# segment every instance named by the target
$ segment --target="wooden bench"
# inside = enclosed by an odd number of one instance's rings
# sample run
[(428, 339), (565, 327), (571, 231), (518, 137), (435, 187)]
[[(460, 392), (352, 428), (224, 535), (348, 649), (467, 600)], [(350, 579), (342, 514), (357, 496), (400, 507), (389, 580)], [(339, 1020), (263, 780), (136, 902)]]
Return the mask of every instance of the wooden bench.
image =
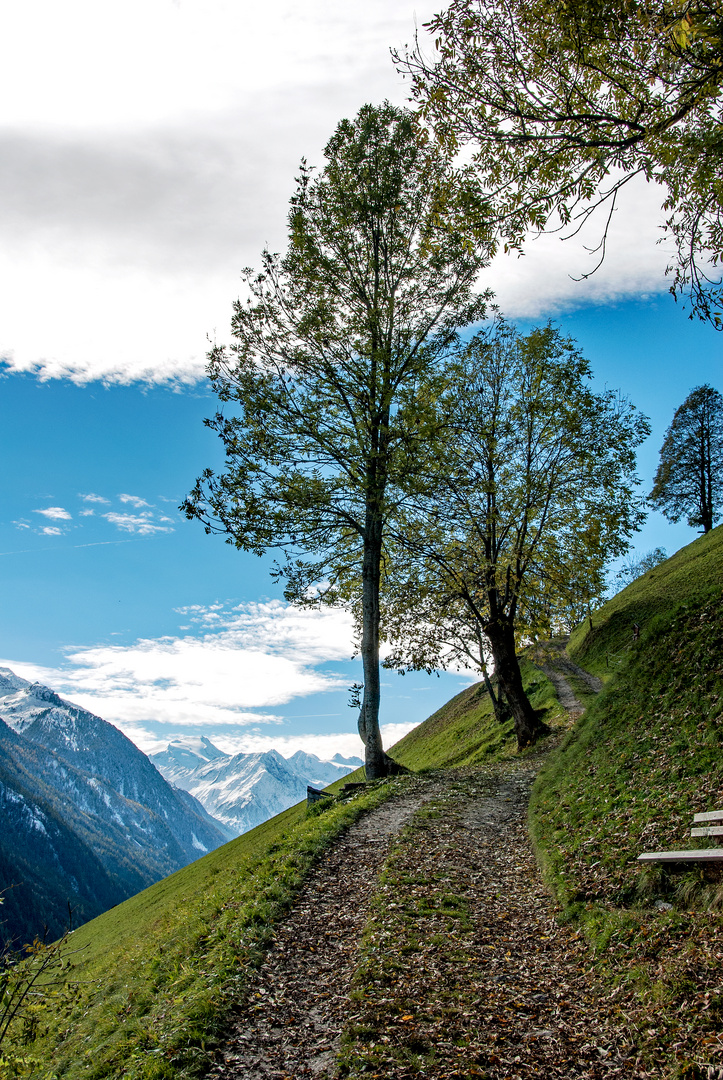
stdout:
[(325, 799), (333, 799), (331, 793), (317, 789), (307, 784), (307, 806), (311, 806)]
[[(644, 862), (708, 862), (723, 861), (723, 848), (698, 848), (700, 849), (660, 852), (646, 852), (639, 855), (637, 861)], [(721, 824), (708, 824), (691, 828), (691, 836), (723, 836), (723, 810), (694, 814), (693, 822), (719, 823)]]

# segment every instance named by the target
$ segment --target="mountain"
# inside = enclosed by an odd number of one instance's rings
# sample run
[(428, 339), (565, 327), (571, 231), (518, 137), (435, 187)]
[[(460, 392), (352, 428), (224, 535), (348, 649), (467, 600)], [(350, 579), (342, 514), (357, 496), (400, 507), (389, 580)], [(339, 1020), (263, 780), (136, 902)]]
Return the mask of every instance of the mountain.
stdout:
[(274, 750), (249, 754), (225, 755), (206, 738), (180, 740), (169, 744), (164, 751), (151, 755), (151, 760), (167, 780), (190, 793), (217, 819), (238, 835), (265, 821), (305, 798), (307, 785), (325, 787), (360, 766), (360, 759), (352, 758), (340, 761), (323, 761), (316, 756), (298, 750), (288, 761)]
[(72, 921), (76, 926), (228, 841), (232, 834), (191, 796), (168, 783), (140, 750), (112, 725), (39, 684), (23, 680), (8, 669), (0, 668), (0, 799), (4, 826), (0, 839), (0, 888), (4, 889), (0, 938), (28, 938), (42, 932), (45, 924), (54, 936), (68, 923), (68, 904), (73, 910)]

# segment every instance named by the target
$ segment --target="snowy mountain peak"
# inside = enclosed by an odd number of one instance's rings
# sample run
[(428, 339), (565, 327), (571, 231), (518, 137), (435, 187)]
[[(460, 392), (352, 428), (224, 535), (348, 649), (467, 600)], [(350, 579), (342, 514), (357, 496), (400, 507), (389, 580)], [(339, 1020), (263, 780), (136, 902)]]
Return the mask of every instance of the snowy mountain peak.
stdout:
[(364, 762), (361, 758), (354, 756), (344, 757), (339, 752), (330, 759), (332, 763), (347, 766), (352, 769), (356, 769), (363, 766)]
[(195, 796), (210, 814), (238, 833), (244, 832), (305, 798), (307, 785), (324, 787), (354, 770), (361, 762), (346, 763), (322, 761), (314, 755), (299, 750), (288, 760), (275, 750), (217, 756), (206, 761), (186, 746), (186, 739), (169, 744), (166, 751), (151, 755), (151, 759), (165, 778)]
[(185, 737), (168, 743), (165, 750), (152, 755), (152, 759), (158, 768), (163, 765), (165, 769), (193, 769), (214, 760), (221, 758), (225, 759), (227, 756), (204, 736), (199, 737)]
[(86, 720), (92, 724), (106, 724), (100, 718), (82, 708), (66, 700), (49, 688), (37, 682), (32, 683), (15, 675), (10, 669), (0, 668), (0, 714), (13, 729), (22, 733), (40, 719), (57, 726), (59, 730), (74, 727), (77, 720)]
[(18, 690), (26, 688), (31, 685), (29, 681), (23, 679), (7, 668), (0, 667), (0, 693), (9, 690)]

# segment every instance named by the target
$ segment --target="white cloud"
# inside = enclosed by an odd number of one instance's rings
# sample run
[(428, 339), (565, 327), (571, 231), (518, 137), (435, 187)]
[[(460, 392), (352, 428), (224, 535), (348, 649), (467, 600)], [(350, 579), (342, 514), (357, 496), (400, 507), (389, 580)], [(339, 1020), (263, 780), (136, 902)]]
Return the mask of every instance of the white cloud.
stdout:
[[(102, 515), (109, 523), (124, 531), (132, 532), (141, 535), (152, 535), (158, 533), (166, 533), (175, 531), (171, 526), (156, 524), (153, 520), (153, 515), (149, 513), (137, 515), (110, 512)], [(167, 521), (169, 519), (165, 518), (161, 520)]]
[(62, 535), (62, 531), (59, 527), (45, 526), (40, 530), (39, 529), (41, 535), (53, 536), (57, 536)]
[(528, 242), (523, 256), (499, 254), (481, 277), (481, 283), (495, 292), (495, 298), (505, 315), (511, 318), (536, 318), (581, 305), (615, 302), (625, 298), (659, 292), (667, 288), (665, 269), (672, 255), (669, 245), (661, 243), (663, 215), (660, 209), (663, 197), (661, 189), (637, 177), (623, 188), (609, 228), (604, 262), (587, 280), (580, 280), (582, 275), (593, 270), (600, 257), (587, 250), (598, 246), (605, 213), (593, 217), (579, 236), (564, 241), (559, 234), (543, 235)]
[(126, 494), (120, 494), (118, 497), (121, 502), (125, 504), (131, 504), (136, 509), (140, 509), (144, 507), (149, 507), (150, 505), (147, 501), (137, 496)]
[[(6, 106), (0, 144), (0, 286), (6, 303), (0, 350), (9, 371), (34, 372), (40, 379), (191, 384), (204, 376), (208, 334), (225, 340), (242, 266), (258, 264), (262, 247), (283, 250), (288, 201), (302, 155), (319, 164), (323, 146), (341, 117), (354, 114), (364, 101), (405, 100), (405, 86), (391, 65), (388, 46), (403, 44), (436, 8), (431, 3), (415, 8), (405, 0), (352, 0), (332, 6), (327, 0), (277, 0), (271, 5), (229, 4), (223, 0), (130, 0), (121, 12), (90, 0), (28, 0), (11, 11), (13, 49), (0, 69), (0, 92)], [(623, 198), (616, 219), (621, 242), (611, 245), (607, 268), (588, 283), (574, 284), (568, 274), (586, 269), (581, 241), (542, 241), (521, 260), (501, 258), (487, 276), (508, 315), (537, 314), (564, 305), (665, 289), (660, 252), (646, 222), (660, 204), (659, 193), (642, 189), (638, 199)], [(44, 295), (44, 320), (37, 320), (37, 295)]]
[(195, 608), (200, 635), (140, 640), (129, 646), (103, 645), (72, 650), (62, 668), (47, 668), (7, 660), (7, 665), (19, 675), (39, 680), (123, 729), (132, 738), (135, 730), (157, 730), (158, 724), (172, 731), (190, 727), (199, 729), (281, 723), (277, 708), (299, 697), (345, 687), (348, 681), (322, 667), (330, 661), (349, 659), (353, 649), (352, 617), (340, 610), (302, 611), (278, 601), (240, 605), (228, 611), (215, 604), (216, 611)]
[(109, 500), (99, 495), (92, 493), (80, 494), (79, 497), (86, 502), (109, 505)]
[[(68, 0), (62, 20), (51, 0), (31, 0), (12, 14), (13, 56), (0, 72), (0, 92), (8, 106), (0, 136), (0, 281), (11, 321), (4, 320), (0, 350), (10, 370), (34, 372), (41, 378), (189, 383), (203, 377), (208, 334), (219, 328), (225, 335), (242, 266), (257, 264), (265, 243), (277, 250), (284, 241), (288, 200), (302, 154), (316, 161), (340, 117), (354, 114), (365, 101), (403, 100), (403, 86), (390, 61), (388, 46), (412, 40), (415, 10), (406, 0), (352, 0), (332, 7), (327, 0), (278, 0), (272, 5), (229, 4), (222, 0), (131, 0), (121, 13), (86, 0)], [(43, 326), (37, 321), (37, 294), (47, 298)]]
[(68, 511), (61, 507), (50, 507), (45, 509), (34, 510), (33, 512), (44, 516), (53, 520), (70, 520), (72, 516)]
[(87, 517), (95, 515), (95, 510), (91, 509), (80, 510), (80, 516)]

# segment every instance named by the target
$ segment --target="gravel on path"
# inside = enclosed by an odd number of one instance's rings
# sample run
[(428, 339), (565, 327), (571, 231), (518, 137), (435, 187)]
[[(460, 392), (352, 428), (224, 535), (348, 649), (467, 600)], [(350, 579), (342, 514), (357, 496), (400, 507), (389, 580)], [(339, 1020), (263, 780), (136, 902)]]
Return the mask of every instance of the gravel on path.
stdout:
[[(277, 928), (273, 943), (229, 1025), (225, 1047), (210, 1075), (215, 1080), (294, 1080), (337, 1077), (343, 1032), (345, 1075), (399, 1080), (485, 1077), (489, 1080), (523, 1080), (541, 1076), (563, 1080), (608, 1080), (648, 1076), (636, 1056), (624, 1016), (595, 983), (586, 946), (574, 929), (557, 923), (554, 906), (540, 876), (527, 831), (526, 817), (530, 786), (546, 752), (545, 744), (518, 761), (411, 778), (405, 792), (362, 817), (329, 849), (311, 873), (288, 918)], [(602, 683), (572, 663), (559, 648), (536, 657), (572, 718), (584, 712), (562, 672), (579, 676), (595, 692)], [(433, 799), (436, 810), (431, 816), (418, 811)]]
[(376, 810), (361, 817), (328, 851), (311, 873), (288, 918), (278, 928), (263, 966), (252, 976), (247, 996), (237, 1015), (231, 1018), (225, 1049), (209, 1075), (217, 1080), (280, 1080), (287, 1077), (318, 1076), (334, 1066), (340, 1033), (347, 1014), (351, 979), (358, 961), (359, 946), (379, 872), (387, 856), (392, 839), (420, 806), (440, 791), (445, 783), (437, 779), (413, 778), (404, 796), (393, 797)]
[(576, 696), (568, 681), (567, 675), (575, 677), (585, 684), (589, 691), (596, 694), (602, 690), (603, 684), (601, 680), (570, 660), (565, 651), (565, 644), (563, 640), (553, 640), (537, 644), (532, 652), (533, 660), (536, 667), (543, 672), (553, 685), (559, 701), (572, 720), (578, 719), (585, 712), (585, 706)]
[(612, 998), (596, 982), (586, 944), (571, 925), (558, 925), (555, 908), (541, 880), (527, 832), (526, 809), (537, 763), (525, 760), (480, 770), (457, 779), (435, 816), (419, 816), (410, 823), (392, 852), (384, 883), (389, 901), (388, 912), (377, 913), (366, 963), (356, 981), (357, 999), (352, 1008), (347, 1059), (351, 1077), (373, 1076), (396, 1080), (484, 1077), (488, 1080), (527, 1080), (536, 1077), (583, 1080), (645, 1077), (625, 1019)]

